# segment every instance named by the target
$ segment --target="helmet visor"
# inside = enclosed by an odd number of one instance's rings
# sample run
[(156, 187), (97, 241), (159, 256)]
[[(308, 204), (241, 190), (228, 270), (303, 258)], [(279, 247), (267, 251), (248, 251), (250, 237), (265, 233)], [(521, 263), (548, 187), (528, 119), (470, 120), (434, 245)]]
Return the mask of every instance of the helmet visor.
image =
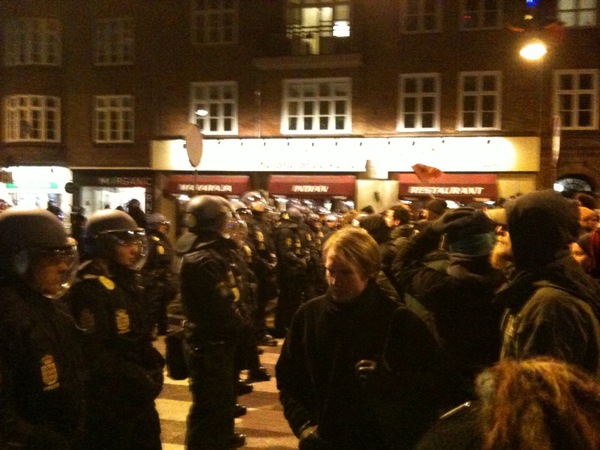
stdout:
[(147, 260), (148, 254), (148, 246), (145, 231), (141, 229), (136, 230), (112, 231), (108, 233), (114, 243), (113, 252), (113, 258), (115, 262), (128, 268), (134, 270), (141, 270)]
[(33, 290), (50, 299), (57, 299), (61, 297), (66, 293), (73, 283), (77, 273), (79, 260), (75, 241), (69, 237), (70, 246), (61, 248), (49, 249), (35, 249), (29, 250), (29, 276), (25, 277)]

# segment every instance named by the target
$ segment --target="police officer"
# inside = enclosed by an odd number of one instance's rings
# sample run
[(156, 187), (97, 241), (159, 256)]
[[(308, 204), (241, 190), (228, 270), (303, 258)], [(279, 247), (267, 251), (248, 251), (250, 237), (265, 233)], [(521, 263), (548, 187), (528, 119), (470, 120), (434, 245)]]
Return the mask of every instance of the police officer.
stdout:
[(293, 316), (299, 306), (305, 299), (304, 292), (310, 255), (309, 251), (303, 244), (304, 240), (300, 228), (300, 223), (302, 219), (302, 213), (297, 207), (291, 206), (282, 214), (282, 218), (275, 231), (274, 235), (277, 251), (279, 274), (279, 284), (280, 292), (275, 313), (275, 337), (285, 337)]
[(254, 190), (244, 194), (241, 200), (250, 209), (251, 215), (242, 216), (248, 223), (248, 238), (255, 248), (257, 254), (255, 269), (255, 273), (257, 280), (257, 305), (255, 313), (255, 326), (259, 345), (270, 346), (277, 346), (277, 341), (268, 332), (266, 320), (268, 303), (278, 297), (277, 253), (269, 217), (270, 213), (268, 204), (262, 195)]
[(77, 344), (75, 324), (61, 298), (71, 286), (77, 270), (78, 255), (75, 241), (68, 237), (59, 219), (50, 212), (43, 210), (21, 210), (11, 209), (0, 214), (0, 296), (2, 303), (0, 318), (0, 448), (51, 449), (68, 449), (81, 448), (84, 420), (84, 373), (80, 350)]
[(93, 214), (86, 223), (85, 234), (86, 255), (92, 257), (80, 266), (78, 280), (71, 290), (68, 301), (78, 325), (84, 332), (83, 344), (90, 371), (89, 388), (89, 438), (85, 448), (91, 449), (148, 450), (160, 449), (160, 422), (154, 401), (162, 389), (164, 360), (152, 344), (152, 338), (143, 298), (144, 293), (140, 271), (146, 259), (147, 243), (145, 233), (127, 213), (117, 210), (102, 210)]
[(157, 326), (157, 335), (166, 335), (168, 330), (168, 320), (167, 309), (169, 304), (175, 297), (177, 293), (176, 279), (173, 274), (174, 249), (167, 235), (170, 227), (170, 222), (162, 213), (153, 213), (148, 218), (148, 258), (143, 268), (145, 278), (146, 300), (149, 306), (153, 325)]
[(190, 388), (193, 399), (187, 421), (186, 446), (191, 450), (210, 450), (236, 448), (245, 445), (245, 436), (234, 432), (234, 421), (236, 400), (234, 382), (237, 377), (234, 361), (236, 345), (243, 326), (243, 315), (240, 308), (241, 290), (233, 268), (236, 262), (236, 245), (230, 238), (230, 229), (233, 219), (233, 212), (227, 200), (219, 196), (201, 195), (190, 199), (184, 221), (189, 231), (176, 242), (176, 250), (182, 257), (179, 277), (182, 306), (187, 320), (185, 324), (185, 351), (190, 377)]

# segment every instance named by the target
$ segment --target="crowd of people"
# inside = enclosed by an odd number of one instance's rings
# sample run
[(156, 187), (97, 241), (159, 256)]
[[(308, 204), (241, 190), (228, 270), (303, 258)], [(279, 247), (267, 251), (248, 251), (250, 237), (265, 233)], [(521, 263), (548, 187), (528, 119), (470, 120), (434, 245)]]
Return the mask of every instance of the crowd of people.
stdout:
[[(275, 373), (284, 414), (302, 449), (596, 449), (600, 442), (600, 233), (594, 197), (582, 195), (570, 199), (552, 190), (523, 194), (494, 209), (480, 203), (449, 210), (443, 200), (433, 199), (417, 212), (400, 202), (379, 213), (370, 208), (337, 214), (289, 200), (284, 211), (277, 214), (265, 193), (252, 190), (236, 201), (209, 195), (192, 197), (182, 219), (187, 231), (172, 243), (169, 238), (169, 221), (162, 213), (145, 214), (134, 198), (124, 208), (74, 213), (69, 235), (55, 211), (5, 208), (0, 215), (0, 296), (4, 304), (0, 320), (0, 448), (55, 449), (160, 449), (160, 419), (154, 403), (162, 390), (165, 361), (152, 342), (171, 330), (167, 307), (177, 298), (185, 315), (183, 349), (193, 402), (187, 418), (186, 447), (193, 450), (229, 449), (245, 446), (245, 436), (234, 430), (235, 418), (247, 413), (238, 397), (252, 392), (254, 382), (268, 381), (272, 376), (260, 363), (260, 347), (283, 344)], [(267, 315), (274, 308), (274, 326), (268, 327)]]

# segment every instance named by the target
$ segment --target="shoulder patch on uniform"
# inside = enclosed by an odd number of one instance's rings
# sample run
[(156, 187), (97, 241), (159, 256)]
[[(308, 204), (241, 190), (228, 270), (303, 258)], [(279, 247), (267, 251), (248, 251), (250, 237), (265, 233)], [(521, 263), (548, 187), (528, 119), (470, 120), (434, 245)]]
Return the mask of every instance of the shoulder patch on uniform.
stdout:
[(58, 370), (55, 362), (53, 354), (45, 354), (41, 359), (40, 364), (41, 378), (44, 385), (43, 390), (46, 391), (52, 390), (60, 387)]
[(285, 238), (285, 246), (289, 248), (293, 247), (292, 246), (292, 239), (288, 237), (289, 238)]
[(104, 276), (102, 276), (98, 277), (98, 279), (103, 286), (107, 289), (109, 290), (113, 290), (115, 289), (115, 285), (113, 281), (110, 279)]
[(84, 308), (79, 312), (78, 319), (78, 324), (83, 330), (87, 331), (92, 330), (95, 326), (95, 316), (89, 308)]
[(161, 241), (160, 240), (160, 238), (156, 236), (152, 236), (152, 239), (157, 242)]
[(161, 245), (157, 245), (155, 248), (157, 253), (161, 255), (165, 254), (165, 250), (163, 246)]
[(115, 322), (118, 334), (124, 334), (130, 331), (130, 318), (127, 309), (117, 309), (115, 312)]

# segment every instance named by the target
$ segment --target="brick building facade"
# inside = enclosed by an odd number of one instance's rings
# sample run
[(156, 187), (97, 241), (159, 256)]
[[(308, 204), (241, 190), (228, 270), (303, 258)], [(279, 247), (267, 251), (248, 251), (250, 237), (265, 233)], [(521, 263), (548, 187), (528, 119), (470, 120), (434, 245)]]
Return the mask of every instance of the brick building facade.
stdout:
[[(436, 166), (466, 186), (479, 182), (472, 175), (494, 176), (495, 189), (466, 196), (462, 200), (505, 197), (532, 189), (550, 187), (557, 178), (570, 189), (600, 191), (599, 77), (600, 51), (599, 5), (595, 2), (488, 0), (411, 1), (407, 0), (93, 0), (0, 0), (2, 35), (0, 77), (1, 117), (0, 167), (53, 166), (70, 169), (73, 183), (68, 194), (56, 186), (56, 195), (69, 194), (68, 203), (93, 209), (116, 206), (132, 195), (142, 196), (147, 209), (176, 214), (178, 196), (192, 193), (176, 186), (204, 185), (227, 186), (226, 176), (243, 176), (222, 193), (235, 196), (245, 188), (269, 190), (270, 180), (293, 175), (296, 183), (317, 186), (321, 176), (356, 180), (344, 189), (326, 185), (296, 190), (323, 202), (334, 197), (383, 208), (406, 190), (400, 185), (417, 162)], [(187, 160), (184, 144), (190, 121), (196, 121), (204, 132), (204, 153), (196, 173)], [(549, 51), (540, 62), (527, 61), (519, 56), (519, 48), (532, 37), (544, 40)], [(552, 147), (556, 148), (560, 131), (560, 157), (556, 169), (552, 162)], [(202, 119), (194, 114), (195, 109), (206, 109), (208, 115)], [(278, 194), (290, 197), (292, 187), (283, 188)], [(6, 184), (6, 193), (10, 194), (19, 186)]]

